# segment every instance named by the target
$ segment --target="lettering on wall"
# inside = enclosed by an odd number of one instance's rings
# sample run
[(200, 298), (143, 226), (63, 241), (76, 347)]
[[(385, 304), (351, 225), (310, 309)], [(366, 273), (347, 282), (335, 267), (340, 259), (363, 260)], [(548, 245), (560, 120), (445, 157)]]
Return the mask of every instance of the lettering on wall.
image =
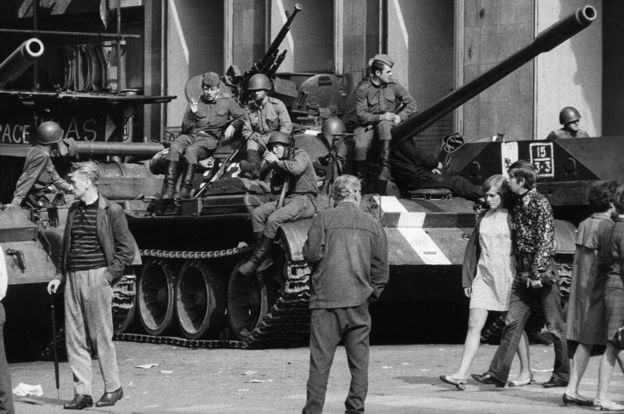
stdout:
[[(67, 121), (60, 121), (60, 124), (64, 131), (63, 138), (72, 138), (78, 141), (95, 141), (98, 137), (98, 120), (95, 118), (83, 118), (73, 117)], [(32, 124), (27, 123), (20, 123), (20, 121), (9, 121), (0, 119), (1, 134), (0, 135), (0, 143), (7, 144), (16, 144), (31, 145)], [(99, 140), (105, 140), (102, 135)]]

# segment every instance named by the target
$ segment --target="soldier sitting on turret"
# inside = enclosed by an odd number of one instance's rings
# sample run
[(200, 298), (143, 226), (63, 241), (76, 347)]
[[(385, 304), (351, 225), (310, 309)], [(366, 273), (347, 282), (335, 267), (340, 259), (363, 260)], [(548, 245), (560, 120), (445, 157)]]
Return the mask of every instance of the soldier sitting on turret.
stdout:
[(275, 130), (270, 135), (264, 155), (263, 170), (265, 164), (273, 170), (271, 181), (271, 187), (275, 189), (281, 187), (282, 194), (279, 201), (271, 201), (256, 207), (252, 214), (252, 226), (257, 242), (256, 247), (250, 258), (238, 268), (238, 272), (246, 276), (252, 275), (268, 254), (279, 227), (286, 222), (312, 217), (316, 212), (317, 177), (310, 159), (305, 151), (291, 147), (291, 138), (286, 134)]
[(277, 131), (289, 135), (292, 131), (292, 123), (286, 107), (282, 101), (276, 98), (267, 96), (272, 88), (270, 79), (261, 72), (252, 76), (249, 80), (247, 85), (247, 89), (252, 95), (252, 100), (246, 108), (247, 114), (242, 134), (247, 141), (246, 161), (240, 163), (242, 176), (253, 179), (258, 178), (260, 169), (261, 159), (260, 145), (253, 139), (257, 139), (266, 144), (272, 131)]
[(162, 199), (170, 199), (174, 197), (179, 172), (178, 165), (181, 156), (185, 156), (186, 166), (178, 198), (189, 198), (190, 196), (195, 169), (199, 161), (212, 155), (219, 145), (233, 138), (236, 130), (243, 122), (244, 112), (234, 99), (220, 96), (220, 80), (217, 74), (213, 72), (203, 74), (202, 83), (203, 94), (198, 101), (192, 101), (185, 115), (182, 125), (182, 132), (171, 145), (168, 156), (169, 163), (165, 178), (165, 188), (162, 195)]
[(579, 129), (579, 123), (581, 116), (578, 110), (573, 107), (565, 107), (560, 111), (559, 118), (562, 128), (551, 132), (546, 139), (571, 138), (584, 138), (589, 137), (586, 131)]
[(72, 187), (68, 182), (61, 178), (53, 164), (50, 157), (50, 152), (56, 148), (61, 140), (63, 133), (62, 129), (56, 122), (50, 121), (45, 121), (38, 127), (36, 135), (36, 143), (29, 151), (26, 157), (23, 171), (17, 182), (16, 187), (11, 204), (17, 206), (23, 206), (29, 208), (37, 208), (50, 204), (52, 192), (49, 186), (53, 186), (66, 193), (72, 193)]
[(416, 101), (407, 90), (392, 78), (392, 67), (394, 62), (388, 55), (379, 54), (374, 56), (370, 71), (371, 73), (370, 79), (363, 80), (357, 87), (355, 93), (355, 102), (358, 126), (354, 129), (355, 137), (355, 172), (359, 179), (365, 179), (367, 174), (366, 157), (375, 136), (381, 141), (381, 153), (382, 169), (378, 177), (386, 181), (390, 179), (389, 161), (390, 151), (391, 129), (396, 125), (417, 111)]

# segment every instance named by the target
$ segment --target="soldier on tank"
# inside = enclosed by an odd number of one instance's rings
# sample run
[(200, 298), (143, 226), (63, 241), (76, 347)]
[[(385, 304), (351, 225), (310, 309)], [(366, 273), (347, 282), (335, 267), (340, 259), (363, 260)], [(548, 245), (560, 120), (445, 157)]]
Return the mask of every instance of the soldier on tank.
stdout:
[(23, 206), (29, 208), (37, 208), (49, 204), (51, 201), (52, 192), (50, 187), (53, 186), (66, 193), (71, 193), (72, 189), (71, 185), (60, 177), (50, 158), (50, 154), (58, 145), (63, 135), (62, 129), (56, 122), (50, 121), (46, 121), (41, 124), (37, 130), (36, 137), (36, 144), (28, 151), (25, 161), (23, 171), (17, 182), (16, 187), (11, 204), (17, 206)]
[(272, 169), (271, 187), (275, 190), (281, 187), (283, 197), (283, 205), (278, 205), (282, 200), (268, 202), (255, 208), (252, 214), (252, 224), (257, 243), (254, 251), (249, 259), (237, 270), (242, 274), (248, 276), (253, 274), (268, 254), (279, 227), (286, 222), (312, 217), (316, 211), (317, 177), (310, 159), (306, 152), (292, 147), (290, 137), (286, 134), (275, 130), (270, 135), (264, 157), (262, 169), (268, 168)]
[(392, 78), (392, 67), (394, 62), (388, 55), (380, 54), (374, 56), (370, 71), (371, 75), (369, 79), (363, 80), (357, 87), (355, 93), (355, 100), (357, 120), (357, 126), (355, 130), (355, 172), (361, 180), (367, 176), (366, 157), (375, 136), (380, 140), (381, 148), (380, 154), (382, 165), (379, 180), (390, 180), (390, 151), (391, 129), (417, 111), (416, 101), (407, 90)]
[(212, 155), (219, 145), (231, 140), (243, 122), (244, 112), (234, 99), (221, 96), (220, 91), (220, 80), (217, 74), (213, 72), (206, 72), (202, 78), (202, 85), (203, 95), (196, 101), (192, 101), (184, 117), (182, 125), (182, 132), (171, 145), (168, 156), (168, 167), (165, 177), (165, 187), (162, 198), (169, 199), (174, 198), (176, 185), (178, 180), (180, 158), (184, 157), (186, 168), (178, 194), (179, 198), (189, 198), (192, 187), (192, 181), (196, 167), (199, 161)]
[(563, 128), (551, 132), (547, 137), (547, 139), (551, 139), (582, 138), (590, 137), (589, 136), (586, 131), (579, 128), (579, 123), (581, 116), (578, 110), (573, 107), (564, 107), (560, 112), (559, 117), (559, 121)]
[(292, 125), (291, 120), (285, 105), (282, 101), (276, 98), (267, 96), (272, 88), (270, 79), (266, 75), (259, 73), (252, 76), (249, 80), (247, 85), (247, 89), (252, 95), (252, 99), (246, 108), (247, 114), (243, 128), (242, 136), (247, 140), (246, 160), (240, 163), (242, 176), (253, 179), (258, 178), (260, 170), (261, 158), (260, 145), (254, 140), (259, 140), (266, 144), (272, 132), (277, 131), (289, 135), (292, 131)]

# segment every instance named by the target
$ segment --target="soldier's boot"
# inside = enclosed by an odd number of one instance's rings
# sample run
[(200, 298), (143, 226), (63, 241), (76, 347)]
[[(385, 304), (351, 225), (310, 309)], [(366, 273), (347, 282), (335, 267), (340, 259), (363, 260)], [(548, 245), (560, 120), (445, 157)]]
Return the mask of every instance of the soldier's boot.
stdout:
[(391, 181), (390, 162), (390, 140), (385, 140), (381, 142), (381, 151), (380, 155), (382, 166), (382, 168), (378, 177), (379, 180), (387, 181)]
[(267, 237), (263, 235), (260, 240), (257, 244), (252, 254), (247, 261), (240, 266), (238, 270), (239, 273), (245, 276), (250, 276), (254, 274), (260, 265), (268, 255), (273, 243), (273, 239)]
[(175, 188), (177, 183), (178, 177), (178, 161), (169, 161), (168, 168), (164, 179), (165, 185), (162, 196), (163, 199), (172, 199), (175, 194)]
[(260, 169), (260, 165), (262, 160), (259, 152), (255, 150), (248, 150), (246, 153), (246, 160), (240, 162), (241, 176), (247, 178), (252, 179), (256, 179), (259, 177)]
[(179, 194), (179, 198), (186, 199), (190, 198), (190, 194), (191, 192), (193, 179), (196, 167), (196, 164), (192, 164), (188, 163), (183, 178)]

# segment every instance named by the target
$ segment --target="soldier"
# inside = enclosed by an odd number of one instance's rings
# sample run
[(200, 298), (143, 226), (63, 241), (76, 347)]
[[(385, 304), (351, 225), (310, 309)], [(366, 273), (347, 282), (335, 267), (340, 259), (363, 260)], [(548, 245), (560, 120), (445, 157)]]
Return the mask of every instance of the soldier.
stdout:
[(281, 187), (284, 195), (283, 206), (278, 206), (279, 202), (272, 201), (261, 205), (255, 208), (252, 214), (252, 224), (255, 236), (258, 241), (255, 249), (251, 256), (238, 270), (242, 274), (248, 276), (253, 274), (268, 254), (279, 227), (285, 222), (312, 217), (316, 211), (317, 177), (308, 154), (302, 150), (292, 148), (290, 138), (287, 134), (277, 131), (272, 131), (264, 155), (263, 170), (265, 166), (272, 169), (271, 187), (275, 189)]
[(422, 188), (447, 188), (457, 195), (473, 201), (478, 202), (483, 195), (481, 189), (462, 177), (457, 175), (448, 175), (443, 172), (443, 165), (438, 159), (432, 156), (417, 146), (413, 139), (407, 139), (392, 151), (391, 161), (392, 169), (392, 176), (400, 190), (404, 192)]
[(15, 413), (12, 393), (11, 378), (9, 368), (6, 357), (4, 345), (4, 336), (3, 332), (6, 319), (5, 311), (1, 302), (6, 295), (8, 283), (8, 277), (4, 253), (2, 248), (0, 245), (0, 413), (13, 414)]
[(343, 175), (337, 178), (332, 188), (332, 194), (336, 204), (334, 208), (321, 211), (313, 220), (308, 232), (308, 237), (302, 253), (314, 270), (310, 278), (311, 284), (310, 366), (307, 387), (307, 401), (303, 410), (304, 414), (322, 413), (329, 373), (337, 345), (342, 341), (346, 350), (351, 374), (351, 383), (348, 396), (345, 402), (346, 413), (363, 413), (368, 386), (369, 338), (371, 323), (368, 305), (379, 298), (388, 280), (389, 274), (387, 241), (385, 233), (379, 222), (359, 209), (361, 197), (361, 184), (355, 176)]
[(65, 329), (68, 360), (73, 373), (75, 395), (71, 402), (64, 405), (64, 409), (81, 409), (92, 406), (92, 368), (91, 349), (96, 351), (106, 390), (97, 403), (97, 407), (112, 406), (123, 397), (113, 340), (112, 301), (113, 293), (112, 284), (121, 277), (126, 266), (132, 265), (135, 254), (135, 242), (129, 230), (123, 209), (120, 205), (109, 201), (98, 192), (99, 168), (94, 162), (75, 163), (70, 178), (77, 200), (69, 209), (63, 240), (60, 275), (48, 283), (49, 294), (55, 294), (63, 278), (65, 282)]
[(292, 123), (286, 107), (282, 101), (276, 98), (267, 96), (272, 88), (270, 79), (261, 72), (252, 76), (249, 80), (247, 85), (247, 89), (252, 95), (252, 100), (246, 108), (247, 114), (242, 134), (247, 141), (246, 161), (240, 163), (242, 176), (253, 179), (258, 178), (260, 169), (261, 160), (260, 145), (253, 139), (257, 139), (266, 144), (272, 131), (278, 131), (288, 135), (292, 132)]
[(60, 177), (50, 158), (51, 151), (57, 147), (62, 137), (63, 132), (60, 126), (54, 121), (45, 121), (38, 127), (36, 135), (36, 143), (29, 151), (26, 157), (23, 171), (17, 182), (11, 205), (22, 206), (29, 208), (37, 208), (51, 203), (51, 185), (66, 193), (72, 193), (72, 186)]
[(174, 198), (179, 171), (178, 164), (181, 156), (185, 157), (186, 167), (179, 194), (179, 198), (189, 198), (192, 187), (192, 181), (196, 167), (199, 161), (212, 155), (220, 143), (225, 143), (233, 138), (237, 129), (243, 123), (244, 111), (232, 98), (222, 97), (220, 93), (220, 80), (217, 74), (213, 72), (208, 72), (203, 75), (202, 84), (203, 94), (198, 101), (192, 101), (184, 117), (182, 125), (182, 132), (171, 145), (168, 156), (169, 163), (165, 178), (165, 187), (162, 198), (169, 199)]
[(392, 67), (395, 62), (387, 55), (379, 54), (374, 56), (371, 66), (371, 79), (363, 80), (357, 87), (355, 93), (356, 112), (358, 125), (355, 129), (355, 171), (359, 178), (365, 178), (367, 171), (366, 159), (368, 151), (375, 136), (381, 141), (381, 153), (382, 169), (378, 178), (386, 181), (390, 179), (390, 172), (389, 167), (391, 131), (393, 127), (417, 111), (416, 102), (409, 92), (392, 78)]
[(563, 128), (551, 132), (546, 138), (551, 140), (561, 138), (582, 138), (589, 137), (586, 131), (579, 128), (579, 123), (581, 116), (578, 110), (573, 107), (564, 107), (560, 112), (559, 117), (559, 121)]

